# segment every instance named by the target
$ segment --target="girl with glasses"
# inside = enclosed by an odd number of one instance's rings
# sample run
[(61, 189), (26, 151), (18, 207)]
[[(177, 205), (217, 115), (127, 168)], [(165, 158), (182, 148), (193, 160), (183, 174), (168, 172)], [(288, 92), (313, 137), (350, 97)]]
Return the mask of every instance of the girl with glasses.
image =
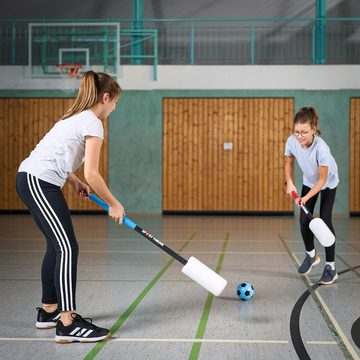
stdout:
[[(286, 191), (290, 196), (293, 191), (297, 192), (293, 178), (293, 172), (295, 160), (297, 161), (303, 173), (303, 182), (301, 192), (301, 198), (297, 200), (297, 205), (304, 204), (313, 213), (315, 205), (320, 193), (320, 216), (332, 232), (335, 233), (332, 223), (332, 213), (337, 187), (339, 182), (338, 169), (335, 159), (332, 155), (329, 147), (326, 143), (320, 136), (320, 130), (318, 127), (318, 115), (315, 109), (309, 106), (301, 108), (296, 114), (294, 118), (294, 130), (287, 140), (285, 148), (285, 154), (286, 158), (285, 165)], [(298, 270), (299, 275), (304, 275), (309, 274), (313, 266), (319, 264), (320, 258), (316, 252), (314, 244), (314, 236), (309, 227), (310, 220), (301, 208), (300, 215), (300, 228), (305, 247), (306, 253), (305, 258)], [(325, 252), (326, 262), (323, 273), (319, 281), (320, 284), (332, 284), (338, 277), (335, 267), (335, 243), (329, 247), (325, 247)]]

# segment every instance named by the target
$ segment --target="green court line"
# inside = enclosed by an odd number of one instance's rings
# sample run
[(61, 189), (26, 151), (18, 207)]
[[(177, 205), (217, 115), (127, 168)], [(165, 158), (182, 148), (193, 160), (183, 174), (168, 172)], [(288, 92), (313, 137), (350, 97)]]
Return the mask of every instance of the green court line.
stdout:
[[(145, 288), (132, 303), (121, 315), (118, 319), (113, 325), (110, 329), (112, 334), (116, 333), (123, 324), (130, 316), (136, 308), (145, 297), (147, 294), (154, 286), (164, 274), (175, 260), (174, 258), (171, 258), (166, 264), (159, 272), (150, 282)], [(103, 341), (97, 343), (93, 349), (85, 356), (84, 360), (90, 360), (94, 359), (99, 352), (104, 348), (108, 341)], [(193, 233), (185, 242), (182, 247), (178, 250), (179, 254), (183, 250), (194, 237), (196, 233)]]
[[(195, 338), (198, 339), (202, 339), (204, 336), (209, 316), (214, 296), (213, 294), (209, 293), (206, 301), (200, 322), (197, 331)], [(221, 254), (218, 260), (216, 271), (218, 273), (220, 273), (227, 245), (229, 238), (229, 233), (227, 233), (223, 244)], [(197, 342), (193, 344), (189, 357), (189, 360), (197, 360), (198, 358), (202, 343), (203, 342)]]

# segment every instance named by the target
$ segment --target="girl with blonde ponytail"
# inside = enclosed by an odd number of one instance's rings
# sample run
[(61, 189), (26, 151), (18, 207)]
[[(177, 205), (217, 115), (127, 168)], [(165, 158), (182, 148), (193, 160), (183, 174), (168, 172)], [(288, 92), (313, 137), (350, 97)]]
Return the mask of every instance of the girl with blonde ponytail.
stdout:
[[(61, 190), (67, 180), (79, 195), (89, 197), (90, 188), (109, 204), (109, 214), (115, 221), (122, 223), (124, 208), (111, 192), (99, 172), (99, 159), (104, 136), (103, 122), (114, 111), (122, 89), (109, 74), (86, 71), (82, 77), (77, 97), (71, 107), (38, 144), (28, 157), (20, 165), (16, 181), (16, 187), (18, 195), (28, 208), (36, 223), (44, 235), (47, 243), (47, 248), (44, 258), (41, 272), (42, 284), (42, 307), (38, 308), (36, 327), (41, 329), (56, 328), (55, 341), (60, 343), (77, 342), (91, 342), (103, 340), (110, 335), (110, 330), (94, 325), (75, 312), (77, 306), (75, 301), (77, 262), (79, 250), (68, 207)], [(83, 164), (86, 183), (82, 182), (72, 173)]]
[(64, 116), (61, 119), (65, 119), (69, 117), (85, 110), (90, 109), (99, 101), (101, 97), (105, 92), (109, 94), (110, 98), (119, 97), (121, 93), (120, 87), (116, 81), (111, 77), (107, 74), (103, 73), (96, 73), (92, 71), (87, 71), (89, 72), (85, 72), (80, 82), (80, 85), (77, 97), (74, 103)]
[[(301, 198), (297, 200), (298, 205), (306, 203), (306, 207), (313, 213), (318, 196), (320, 193), (320, 216), (332, 232), (335, 233), (332, 223), (332, 210), (335, 199), (336, 191), (339, 181), (338, 168), (335, 160), (331, 153), (330, 148), (320, 136), (319, 121), (319, 117), (315, 109), (310, 106), (302, 108), (295, 114), (293, 128), (293, 134), (288, 137), (285, 148), (285, 173), (287, 192), (291, 197), (292, 192), (297, 190), (294, 184), (293, 175), (294, 164), (296, 159), (303, 173), (303, 183), (301, 193)], [(309, 274), (313, 266), (319, 264), (320, 258), (316, 253), (314, 245), (314, 236), (309, 227), (310, 220), (302, 209), (300, 211), (300, 227), (306, 251), (305, 258), (298, 270), (299, 275), (305, 275)], [(325, 247), (326, 262), (323, 273), (318, 283), (327, 285), (332, 284), (338, 277), (335, 267), (335, 243), (331, 247)]]

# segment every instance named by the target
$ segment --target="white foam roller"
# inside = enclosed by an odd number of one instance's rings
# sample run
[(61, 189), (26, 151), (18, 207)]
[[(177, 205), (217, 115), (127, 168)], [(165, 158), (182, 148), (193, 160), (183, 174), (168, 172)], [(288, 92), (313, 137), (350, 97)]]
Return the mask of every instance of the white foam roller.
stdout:
[(311, 230), (317, 239), (318, 239), (322, 246), (327, 247), (331, 246), (333, 245), (335, 241), (335, 237), (323, 220), (320, 218), (315, 218), (310, 222), (309, 226)]
[(224, 289), (227, 284), (227, 281), (214, 271), (198, 260), (194, 257), (190, 257), (186, 265), (182, 268), (182, 272), (214, 295), (219, 296)]

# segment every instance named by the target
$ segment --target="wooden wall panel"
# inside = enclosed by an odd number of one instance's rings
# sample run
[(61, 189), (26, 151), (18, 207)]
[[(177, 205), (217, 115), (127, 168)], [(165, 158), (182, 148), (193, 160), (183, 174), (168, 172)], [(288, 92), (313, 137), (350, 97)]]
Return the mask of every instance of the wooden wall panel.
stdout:
[[(234, 98), (168, 98), (163, 100), (163, 211), (172, 211), (292, 211), (293, 205), (284, 192), (284, 147), (286, 139), (291, 131), (294, 103), (293, 99), (285, 98), (258, 98), (254, 99)], [(233, 151), (224, 150), (224, 143), (233, 143)]]
[[(16, 194), (15, 185), (15, 180), (18, 168), (22, 160), (27, 157), (39, 141), (54, 124), (65, 112), (70, 106), (74, 99), (61, 98), (37, 99), (22, 98), (24, 99), (0, 99), (0, 157), (1, 165), (0, 188), (0, 210), (18, 210), (26, 208)], [(99, 210), (98, 206), (91, 202), (81, 200), (67, 183), (63, 188), (64, 194), (71, 210)], [(107, 183), (108, 177), (108, 158), (107, 143), (108, 121), (104, 123), (105, 137), (101, 158), (100, 171)], [(83, 174), (83, 166), (75, 173), (79, 178), (84, 179)]]
[(349, 184), (350, 189), (349, 196), (349, 205), (351, 213), (360, 213), (360, 98), (351, 98), (350, 101), (350, 162), (349, 171), (350, 175)]

